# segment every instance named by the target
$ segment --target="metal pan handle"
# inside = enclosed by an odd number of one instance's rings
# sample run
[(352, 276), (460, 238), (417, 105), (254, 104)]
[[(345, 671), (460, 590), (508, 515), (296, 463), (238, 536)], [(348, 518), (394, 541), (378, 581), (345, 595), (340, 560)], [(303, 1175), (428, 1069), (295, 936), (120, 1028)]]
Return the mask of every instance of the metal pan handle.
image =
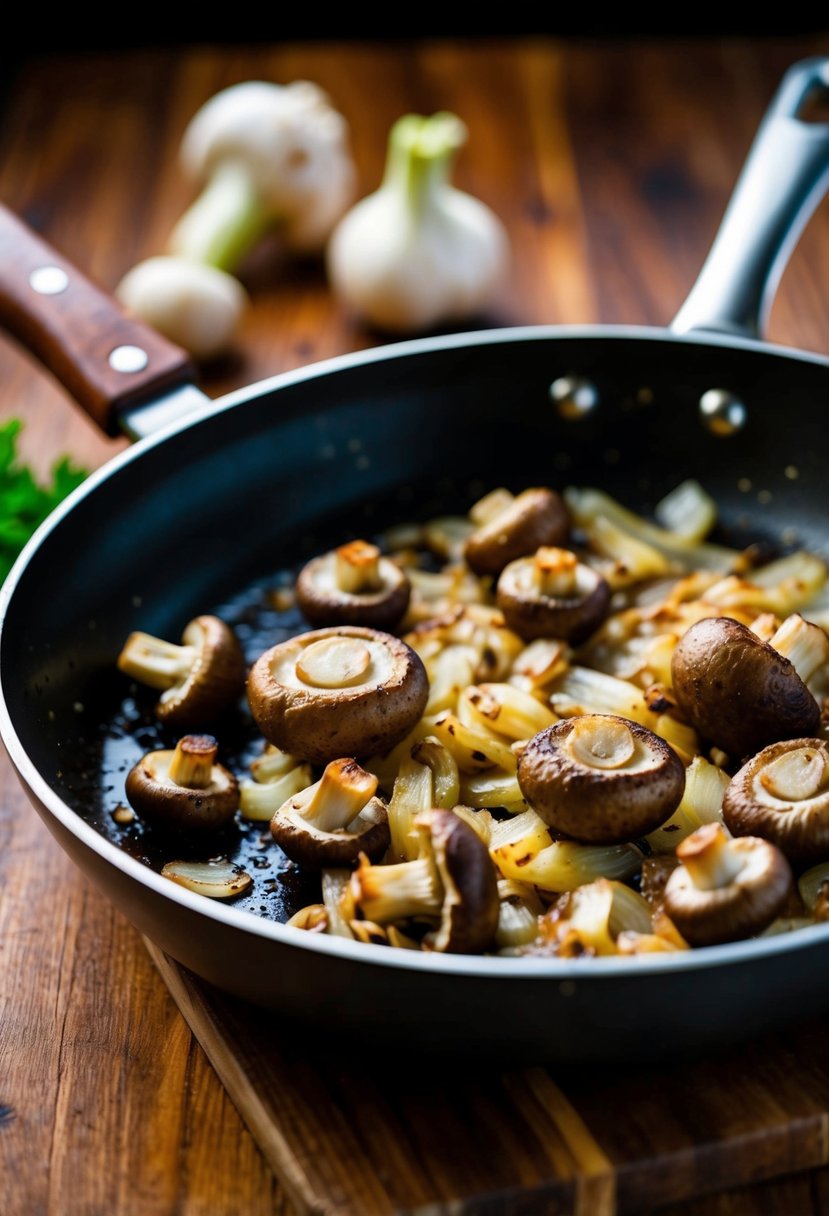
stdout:
[(829, 99), (829, 58), (815, 57), (796, 63), (786, 73), (761, 124), (709, 254), (697, 280), (670, 328), (677, 333), (701, 330), (755, 338), (762, 336), (780, 277), (802, 231), (829, 186), (829, 124), (804, 121), (799, 117), (806, 102), (818, 94)]

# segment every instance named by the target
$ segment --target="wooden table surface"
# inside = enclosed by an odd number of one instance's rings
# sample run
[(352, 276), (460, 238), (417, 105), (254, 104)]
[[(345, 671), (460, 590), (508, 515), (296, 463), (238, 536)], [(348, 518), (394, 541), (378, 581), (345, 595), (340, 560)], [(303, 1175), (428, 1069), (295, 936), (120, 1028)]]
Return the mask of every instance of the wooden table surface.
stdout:
[[(134, 262), (159, 250), (190, 193), (175, 164), (178, 139), (194, 109), (219, 88), (243, 79), (311, 79), (323, 85), (349, 120), (362, 194), (379, 181), (389, 125), (403, 112), (453, 109), (466, 120), (471, 136), (458, 164), (457, 183), (488, 201), (506, 222), (513, 242), (513, 269), (487, 323), (582, 322), (668, 323), (694, 281), (761, 115), (787, 65), (808, 54), (829, 54), (829, 36), (804, 39), (592, 43), (541, 38), (505, 40), (161, 48), (53, 55), (24, 61), (8, 86), (0, 119), (0, 196), (100, 282), (111, 288)], [(112, 1216), (226, 1216), (289, 1213), (289, 1206), (154, 968), (136, 932), (70, 864), (32, 811), (3, 758), (0, 768), (0, 1211), (5, 1216)], [(245, 276), (254, 301), (233, 358), (200, 374), (211, 396), (308, 362), (378, 342), (347, 318), (328, 292), (320, 264), (291, 265), (271, 248), (252, 262)], [(104, 439), (12, 343), (0, 343), (0, 418), (24, 417), (23, 454), (42, 472), (64, 451), (91, 468), (118, 451), (124, 441)], [(824, 203), (796, 250), (771, 315), (772, 340), (829, 354), (829, 210)], [(671, 1213), (829, 1213), (829, 1174), (824, 1170), (670, 1209)]]

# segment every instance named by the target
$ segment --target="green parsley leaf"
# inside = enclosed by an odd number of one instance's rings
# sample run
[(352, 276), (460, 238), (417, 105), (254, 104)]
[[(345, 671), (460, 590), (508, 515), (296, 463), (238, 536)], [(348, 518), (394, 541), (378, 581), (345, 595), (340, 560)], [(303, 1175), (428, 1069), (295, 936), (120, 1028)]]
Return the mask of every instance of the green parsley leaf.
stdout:
[(19, 461), (16, 442), (23, 425), (19, 419), (13, 418), (0, 425), (0, 583), (6, 578), (17, 556), (35, 530), (67, 495), (85, 480), (89, 472), (72, 464), (68, 457), (63, 457), (52, 466), (50, 483), (42, 485), (36, 481), (30, 469)]

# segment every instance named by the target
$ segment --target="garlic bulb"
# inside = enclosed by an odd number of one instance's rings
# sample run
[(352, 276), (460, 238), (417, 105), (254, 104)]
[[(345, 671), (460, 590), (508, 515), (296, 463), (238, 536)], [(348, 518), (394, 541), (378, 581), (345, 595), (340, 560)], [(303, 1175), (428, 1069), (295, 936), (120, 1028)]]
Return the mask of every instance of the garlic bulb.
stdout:
[(201, 185), (201, 191), (170, 233), (165, 256), (152, 257), (130, 270), (115, 291), (127, 308), (201, 361), (215, 357), (231, 347), (249, 299), (235, 275), (246, 257), (268, 233), (276, 233), (283, 248), (301, 255), (321, 253), (334, 226), (353, 199), (355, 173), (348, 142), (348, 125), (321, 87), (302, 79), (284, 86), (264, 81), (246, 81), (219, 91), (200, 108), (186, 128), (179, 154), (186, 174)]
[(350, 209), (335, 228), (328, 246), (327, 260), (330, 284), (348, 308), (375, 328), (396, 333), (413, 333), (477, 315), (491, 300), (505, 273), (509, 254), (508, 238), (501, 222), (486, 204), (448, 184), (453, 157), (466, 140), (467, 128), (457, 116), (443, 112), (427, 118), (412, 114), (399, 119), (391, 130), (385, 175), (380, 188)]
[(179, 221), (170, 237), (168, 252), (234, 273), (245, 255), (268, 231), (277, 231), (286, 248), (320, 252), (335, 223), (352, 200), (355, 172), (349, 148), (347, 123), (318, 85), (301, 79), (285, 86), (263, 81), (247, 81), (222, 90), (204, 104), (188, 125), (181, 142), (181, 160), (187, 176), (202, 183), (202, 192)]

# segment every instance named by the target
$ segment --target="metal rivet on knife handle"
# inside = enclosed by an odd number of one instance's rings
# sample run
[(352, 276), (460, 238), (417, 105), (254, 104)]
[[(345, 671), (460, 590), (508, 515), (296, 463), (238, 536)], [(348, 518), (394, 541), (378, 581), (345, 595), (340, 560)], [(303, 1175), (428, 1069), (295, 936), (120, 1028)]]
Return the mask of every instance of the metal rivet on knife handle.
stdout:
[(60, 267), (53, 265), (44, 265), (32, 271), (29, 277), (29, 284), (34, 291), (41, 295), (57, 295), (65, 291), (69, 284), (68, 274)]
[(147, 352), (140, 347), (132, 345), (123, 345), (115, 348), (110, 354), (108, 361), (111, 368), (117, 372), (128, 373), (142, 371), (147, 367), (149, 360)]

